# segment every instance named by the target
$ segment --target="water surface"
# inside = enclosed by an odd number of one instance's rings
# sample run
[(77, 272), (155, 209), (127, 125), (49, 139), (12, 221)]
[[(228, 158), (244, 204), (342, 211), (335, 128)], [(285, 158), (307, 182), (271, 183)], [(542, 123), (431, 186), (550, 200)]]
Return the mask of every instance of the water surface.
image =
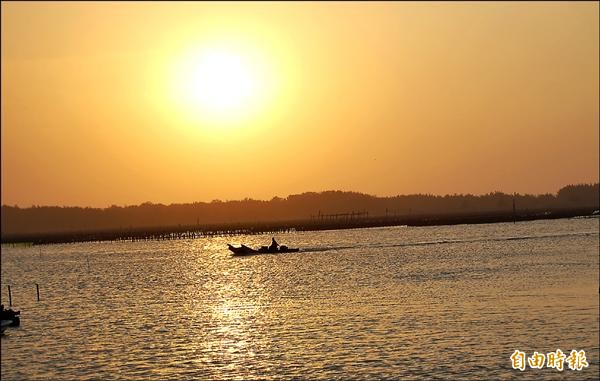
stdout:
[[(433, 227), (398, 227), (295, 233), (276, 236), (280, 243), (303, 248), (304, 252), (231, 258), (225, 243), (256, 245), (269, 244), (271, 236), (257, 235), (172, 241), (112, 242), (2, 248), (2, 303), (8, 305), (7, 284), (12, 286), (13, 305), (22, 311), (22, 327), (8, 330), (1, 340), (1, 380), (94, 379), (286, 379), (296, 377), (315, 379), (455, 378), (468, 379), (596, 379), (599, 371), (599, 248), (598, 219), (566, 219), (550, 221)], [(528, 354), (539, 352), (585, 350), (589, 366), (581, 371), (545, 369), (512, 370), (509, 357), (516, 348)], [(40, 285), (41, 301), (36, 301), (35, 282)]]

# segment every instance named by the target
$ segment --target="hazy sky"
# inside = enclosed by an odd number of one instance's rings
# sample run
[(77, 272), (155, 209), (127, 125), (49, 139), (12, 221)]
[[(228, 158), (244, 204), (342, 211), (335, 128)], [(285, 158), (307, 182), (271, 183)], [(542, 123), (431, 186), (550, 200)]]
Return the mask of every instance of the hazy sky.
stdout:
[(1, 155), (3, 204), (104, 206), (155, 202), (168, 203), (253, 198), (264, 199), (296, 193), (334, 189), (358, 191), (382, 196), (413, 193), (555, 192), (568, 183), (599, 181), (599, 7), (597, 2), (507, 3), (179, 3), (159, 2), (45, 3), (2, 2), (2, 41)]

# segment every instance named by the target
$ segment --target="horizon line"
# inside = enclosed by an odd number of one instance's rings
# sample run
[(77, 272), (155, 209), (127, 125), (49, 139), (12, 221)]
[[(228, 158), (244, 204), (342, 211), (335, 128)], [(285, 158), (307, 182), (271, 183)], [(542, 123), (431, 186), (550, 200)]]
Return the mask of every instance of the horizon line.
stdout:
[(28, 206), (21, 206), (17, 204), (10, 205), (2, 202), (0, 207), (15, 207), (20, 209), (41, 208), (71, 208), (94, 209), (109, 209), (113, 207), (127, 208), (128, 207), (138, 207), (146, 204), (167, 206), (178, 205), (183, 205), (201, 203), (209, 204), (217, 202), (227, 203), (228, 202), (251, 201), (269, 202), (277, 198), (285, 200), (292, 196), (300, 195), (309, 193), (320, 194), (330, 192), (353, 193), (378, 198), (390, 198), (408, 196), (424, 196), (435, 197), (458, 196), (472, 196), (479, 197), (499, 193), (507, 195), (526, 196), (557, 195), (559, 190), (569, 186), (581, 186), (583, 185), (592, 186), (600, 184), (600, 180), (595, 182), (589, 182), (564, 185), (554, 192), (538, 193), (537, 194), (527, 193), (522, 194), (517, 192), (507, 193), (503, 191), (496, 190), (485, 193), (476, 194), (470, 193), (437, 194), (433, 193), (420, 193), (398, 194), (390, 196), (381, 196), (357, 191), (347, 190), (336, 190), (306, 191), (299, 193), (289, 194), (283, 197), (276, 195), (268, 199), (258, 199), (247, 197), (240, 199), (231, 199), (226, 200), (214, 199), (210, 201), (202, 201), (172, 202), (168, 204), (159, 202), (145, 201), (138, 204), (113, 204), (106, 206), (58, 205), (48, 205), (32, 204)]

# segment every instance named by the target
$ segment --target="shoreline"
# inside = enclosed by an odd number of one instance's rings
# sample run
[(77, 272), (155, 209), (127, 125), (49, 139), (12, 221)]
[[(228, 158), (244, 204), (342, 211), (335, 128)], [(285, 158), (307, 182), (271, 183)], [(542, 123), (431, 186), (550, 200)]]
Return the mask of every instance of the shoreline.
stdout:
[(270, 233), (274, 234), (298, 231), (310, 231), (333, 230), (395, 226), (406, 226), (410, 227), (470, 224), (501, 223), (581, 217), (589, 217), (593, 218), (599, 216), (597, 207), (575, 209), (522, 211), (517, 213), (507, 212), (496, 212), (438, 215), (413, 215), (357, 218), (261, 222), (227, 223), (199, 226), (181, 226), (137, 228), (55, 233), (27, 234), (15, 234), (2, 236), (1, 245), (35, 245), (113, 241), (169, 240), (202, 238), (203, 237), (265, 234)]

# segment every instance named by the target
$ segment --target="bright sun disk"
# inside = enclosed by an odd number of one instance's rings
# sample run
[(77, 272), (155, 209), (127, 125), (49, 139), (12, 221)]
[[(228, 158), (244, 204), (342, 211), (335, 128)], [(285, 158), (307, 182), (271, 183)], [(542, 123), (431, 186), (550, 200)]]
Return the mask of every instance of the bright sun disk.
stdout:
[(247, 57), (234, 51), (223, 49), (208, 49), (189, 53), (180, 60), (174, 70), (175, 80), (175, 87), (174, 92), (178, 102), (186, 108), (193, 119), (220, 125), (225, 123), (247, 119), (249, 115), (257, 111), (266, 96), (264, 71), (258, 70), (255, 60), (251, 60)]
[(196, 64), (196, 68), (191, 75), (188, 92), (192, 99), (203, 105), (219, 111), (230, 111), (239, 108), (251, 97), (255, 90), (255, 86), (252, 75), (247, 66), (242, 61), (241, 57), (225, 52), (211, 52), (200, 58)]

